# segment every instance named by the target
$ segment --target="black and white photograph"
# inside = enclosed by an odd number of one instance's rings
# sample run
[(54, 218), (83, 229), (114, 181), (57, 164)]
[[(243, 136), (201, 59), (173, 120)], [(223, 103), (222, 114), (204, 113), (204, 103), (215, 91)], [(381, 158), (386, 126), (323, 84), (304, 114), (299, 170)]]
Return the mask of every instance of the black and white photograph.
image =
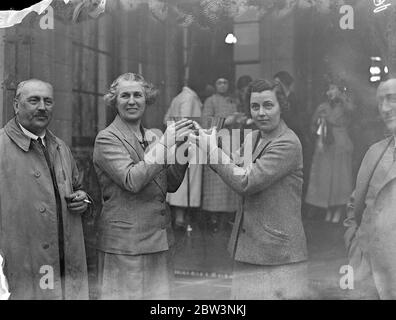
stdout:
[(1, 4), (0, 15), (0, 300), (106, 300), (151, 301), (143, 319), (182, 318), (191, 314), (247, 317), (247, 300), (396, 300), (396, 0), (38, 0), (25, 3)]

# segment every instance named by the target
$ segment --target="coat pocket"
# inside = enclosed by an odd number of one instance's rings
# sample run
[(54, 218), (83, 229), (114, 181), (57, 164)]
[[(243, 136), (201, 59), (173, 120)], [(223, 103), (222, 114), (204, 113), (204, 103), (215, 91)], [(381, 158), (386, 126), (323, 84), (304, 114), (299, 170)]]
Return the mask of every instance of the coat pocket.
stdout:
[(283, 241), (287, 241), (289, 240), (289, 236), (285, 233), (283, 232), (270, 227), (268, 225), (262, 224), (261, 226), (265, 233), (266, 233), (273, 237)]
[(110, 220), (109, 223), (111, 226), (120, 229), (129, 229), (134, 228), (135, 225), (136, 224), (131, 222), (119, 220)]

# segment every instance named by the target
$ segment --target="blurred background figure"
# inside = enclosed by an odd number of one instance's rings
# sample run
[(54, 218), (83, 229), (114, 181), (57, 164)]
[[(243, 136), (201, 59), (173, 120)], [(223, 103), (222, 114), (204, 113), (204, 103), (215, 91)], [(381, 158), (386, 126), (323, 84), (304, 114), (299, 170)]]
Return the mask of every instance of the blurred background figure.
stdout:
[(215, 87), (211, 84), (206, 84), (204, 89), (201, 91), (200, 95), (201, 101), (206, 101), (206, 99), (210, 97), (216, 93), (216, 91)]
[(244, 114), (248, 117), (250, 117), (250, 110), (249, 101), (247, 101), (247, 93), (248, 85), (252, 82), (252, 78), (248, 75), (244, 75), (238, 78), (236, 86), (237, 86), (236, 96), (239, 101), (238, 107), (237, 111)]
[(298, 103), (296, 95), (294, 91), (294, 78), (286, 71), (280, 71), (273, 76), (274, 80), (280, 84), (286, 96), (289, 103), (289, 107), (287, 111), (283, 113), (283, 118), (289, 128), (293, 130), (299, 137), (301, 142), (300, 134), (301, 136), (302, 124), (302, 112), (300, 104)]
[(329, 84), (327, 93), (327, 101), (320, 105), (315, 112), (312, 121), (312, 129), (317, 135), (316, 145), (312, 163), (309, 185), (306, 197), (306, 202), (311, 205), (322, 208), (327, 210), (325, 221), (336, 223), (340, 221), (341, 215), (352, 191), (352, 161), (353, 145), (348, 133), (348, 127), (351, 121), (351, 117), (354, 107), (350, 100), (346, 94), (347, 88), (340, 82), (332, 80)]
[[(197, 164), (190, 164), (187, 170), (186, 174), (182, 183), (178, 190), (174, 193), (169, 193), (167, 196), (167, 200), (170, 206), (172, 206), (175, 216), (175, 226), (183, 229), (187, 227), (187, 231), (193, 231), (190, 222), (190, 217), (186, 214), (190, 208), (197, 208), (201, 206), (202, 170), (202, 166)], [(171, 105), (166, 114), (164, 120), (164, 124), (175, 118), (188, 117), (200, 118), (202, 113), (202, 104), (197, 94), (197, 87), (192, 83), (185, 80), (185, 84), (180, 93), (172, 100)], [(190, 157), (194, 155), (189, 155)]]
[(278, 71), (273, 77), (276, 82), (280, 84), (287, 98), (290, 107), (282, 115), (284, 120), (288, 127), (294, 131), (298, 137), (302, 145), (303, 151), (303, 161), (304, 165), (303, 170), (304, 177), (303, 192), (303, 196), (305, 196), (308, 184), (310, 167), (311, 165), (312, 151), (310, 139), (310, 120), (305, 108), (299, 100), (294, 90), (295, 79), (286, 71)]
[[(203, 171), (202, 208), (204, 210), (210, 212), (210, 222), (212, 231), (217, 232), (220, 225), (232, 220), (236, 210), (238, 201), (238, 198), (235, 192), (233, 192), (209, 166), (204, 166)], [(219, 117), (226, 118), (225, 122), (225, 126), (229, 128), (234, 124), (237, 112), (238, 100), (232, 97), (229, 92), (229, 81), (224, 78), (219, 78), (215, 84), (217, 92), (205, 100), (202, 115), (203, 118), (212, 117)]]

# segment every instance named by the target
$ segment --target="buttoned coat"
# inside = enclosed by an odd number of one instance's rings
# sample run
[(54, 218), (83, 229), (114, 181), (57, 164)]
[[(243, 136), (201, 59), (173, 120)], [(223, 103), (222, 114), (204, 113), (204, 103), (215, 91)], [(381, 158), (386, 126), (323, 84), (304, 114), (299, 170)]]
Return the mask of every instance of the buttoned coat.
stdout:
[[(50, 172), (43, 153), (37, 144), (24, 134), (14, 118), (8, 122), (4, 128), (0, 130), (0, 250), (4, 252), (5, 266), (5, 274), (8, 281), (12, 299), (62, 299), (60, 279), (57, 214), (55, 195)], [(65, 196), (70, 194), (74, 191), (81, 189), (79, 173), (71, 152), (65, 143), (47, 130), (46, 137), (47, 148), (54, 167), (62, 204), (63, 227), (65, 251), (65, 299), (88, 299), (87, 267), (81, 215), (68, 212)], [(46, 289), (45, 283), (51, 287)], [(54, 286), (51, 290), (52, 279)]]
[[(282, 120), (280, 125), (270, 138), (263, 139), (261, 143), (254, 149), (252, 157), (249, 163), (244, 162), (244, 167), (250, 167), (246, 174), (235, 174), (235, 164), (214, 164), (210, 165), (231, 188), (243, 197), (238, 209), (229, 244), (229, 250), (235, 260), (258, 265), (279, 265), (303, 261), (307, 259), (306, 239), (301, 219), (301, 198), (303, 178), (302, 169), (302, 153), (300, 141), (293, 131), (289, 129)], [(247, 136), (244, 146), (251, 142), (254, 147), (260, 136), (259, 131), (253, 131), (252, 136)]]
[[(166, 202), (166, 192), (176, 192), (184, 177), (187, 165), (181, 165), (149, 164), (144, 161), (144, 151), (137, 138), (124, 121), (117, 115), (113, 123), (99, 133), (96, 139), (93, 158), (95, 168), (101, 188), (103, 203), (102, 211), (98, 223), (98, 249), (108, 253), (132, 255), (146, 254), (168, 250), (174, 241), (171, 225), (170, 209)], [(145, 130), (146, 139), (154, 143), (155, 137), (151, 135), (149, 130)]]
[(351, 200), (344, 225), (348, 227), (344, 237), (346, 246), (348, 250), (349, 262), (353, 269), (356, 280), (364, 280), (369, 275), (373, 277), (376, 286), (381, 298), (396, 298), (396, 245), (395, 247), (396, 234), (395, 230), (396, 224), (395, 212), (396, 204), (396, 165), (394, 163), (386, 178), (381, 184), (377, 190), (374, 202), (371, 210), (365, 212), (366, 206), (366, 197), (371, 179), (376, 168), (389, 145), (394, 144), (394, 138), (387, 138), (371, 146), (363, 159), (357, 176), (356, 187)]

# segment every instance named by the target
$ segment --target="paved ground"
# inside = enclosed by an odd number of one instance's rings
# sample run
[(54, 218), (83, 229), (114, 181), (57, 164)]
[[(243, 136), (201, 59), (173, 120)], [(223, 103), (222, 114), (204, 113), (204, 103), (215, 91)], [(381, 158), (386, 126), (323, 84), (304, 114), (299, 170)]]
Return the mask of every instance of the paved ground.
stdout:
[[(223, 221), (218, 231), (214, 232), (208, 225), (207, 216), (201, 213), (194, 213), (192, 220), (193, 231), (189, 234), (182, 231), (177, 231), (176, 278), (174, 299), (229, 299), (231, 290), (232, 262), (226, 248), (231, 226), (227, 221)], [(314, 219), (304, 219), (304, 226), (307, 237), (309, 256), (309, 264), (308, 268), (310, 284), (314, 299), (346, 299), (351, 298), (350, 292), (339, 287), (339, 282), (341, 277), (340, 270), (341, 266), (346, 264), (346, 255), (343, 243), (343, 237), (344, 227), (340, 224), (326, 223), (318, 212)]]

